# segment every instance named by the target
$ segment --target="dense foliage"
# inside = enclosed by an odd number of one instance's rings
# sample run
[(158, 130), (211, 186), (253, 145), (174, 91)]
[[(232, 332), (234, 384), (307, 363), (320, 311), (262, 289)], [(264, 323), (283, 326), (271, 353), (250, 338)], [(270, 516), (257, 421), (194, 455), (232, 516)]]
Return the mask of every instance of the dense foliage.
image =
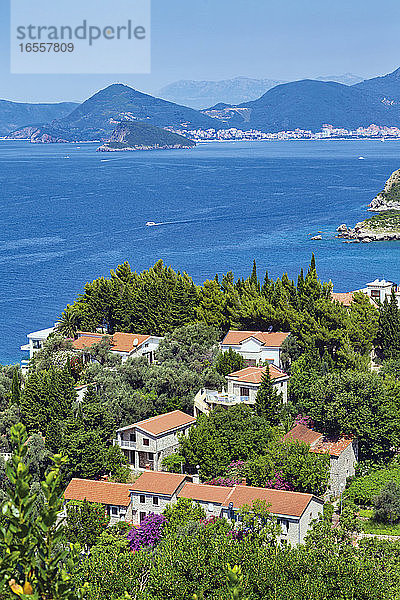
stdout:
[(380, 493), (388, 481), (393, 481), (400, 485), (400, 464), (396, 462), (386, 467), (373, 470), (368, 474), (362, 477), (358, 477), (352, 482), (347, 490), (346, 489), (345, 495), (348, 500), (361, 505), (371, 506), (376, 495)]

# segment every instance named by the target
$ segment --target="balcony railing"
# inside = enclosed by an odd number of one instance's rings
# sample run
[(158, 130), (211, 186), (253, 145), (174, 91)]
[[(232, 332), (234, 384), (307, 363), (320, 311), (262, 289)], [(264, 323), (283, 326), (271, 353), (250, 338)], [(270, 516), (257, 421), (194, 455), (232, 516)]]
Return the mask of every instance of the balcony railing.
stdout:
[(206, 401), (209, 403), (217, 404), (232, 405), (240, 403), (254, 403), (254, 400), (251, 400), (249, 396), (240, 396), (232, 394), (226, 394), (212, 393), (208, 392), (206, 395)]
[(114, 445), (118, 445), (121, 448), (136, 449), (136, 442), (127, 440), (114, 440)]

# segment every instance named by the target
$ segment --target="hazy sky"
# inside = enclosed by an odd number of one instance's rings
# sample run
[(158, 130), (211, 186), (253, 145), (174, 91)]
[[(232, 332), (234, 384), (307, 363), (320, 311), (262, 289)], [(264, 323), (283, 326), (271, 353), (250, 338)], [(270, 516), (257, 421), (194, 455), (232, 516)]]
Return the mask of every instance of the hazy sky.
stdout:
[[(100, 88), (118, 80), (143, 91), (154, 92), (167, 83), (180, 79), (224, 79), (242, 76), (288, 80), (325, 75), (337, 75), (349, 72), (365, 77), (385, 74), (400, 66), (400, 0), (334, 0), (282, 0), (271, 2), (267, 0), (152, 0), (152, 73), (148, 75), (10, 75), (9, 68), (9, 0), (0, 0), (0, 97), (20, 101), (41, 101), (82, 100)], [(81, 0), (91, 8), (100, 0)]]

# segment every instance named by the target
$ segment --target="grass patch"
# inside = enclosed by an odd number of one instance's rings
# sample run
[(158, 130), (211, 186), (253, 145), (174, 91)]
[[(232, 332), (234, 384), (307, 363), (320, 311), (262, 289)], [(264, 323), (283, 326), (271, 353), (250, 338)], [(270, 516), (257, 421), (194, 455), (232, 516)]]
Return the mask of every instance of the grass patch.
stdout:
[(373, 514), (373, 509), (360, 509), (358, 512), (360, 517), (364, 517), (370, 519), (372, 518)]
[(364, 533), (372, 534), (400, 536), (400, 523), (393, 525), (374, 522), (371, 518), (367, 521), (362, 522), (362, 529)]

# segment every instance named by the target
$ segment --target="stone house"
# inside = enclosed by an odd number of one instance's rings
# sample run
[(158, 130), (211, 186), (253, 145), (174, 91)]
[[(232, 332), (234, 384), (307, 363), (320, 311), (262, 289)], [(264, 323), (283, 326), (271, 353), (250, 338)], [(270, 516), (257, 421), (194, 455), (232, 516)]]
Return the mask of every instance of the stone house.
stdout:
[(256, 366), (268, 362), (272, 363), (278, 367), (282, 367), (281, 356), (281, 349), (283, 341), (291, 334), (282, 332), (244, 331), (237, 331), (229, 330), (220, 345), (221, 351), (233, 350), (242, 356), (245, 360), (248, 366)]
[(254, 500), (266, 501), (271, 514), (276, 518), (282, 529), (281, 538), (294, 545), (303, 542), (312, 521), (323, 512), (323, 500), (311, 494), (307, 494), (262, 488), (251, 487), (244, 484), (231, 487), (216, 486), (194, 483), (188, 475), (160, 472), (144, 471), (133, 484), (117, 484), (108, 482), (73, 479), (68, 486), (64, 494), (65, 500), (86, 500), (104, 504), (107, 512), (111, 517), (111, 524), (121, 520), (130, 522), (134, 525), (139, 525), (149, 513), (162, 514), (166, 507), (177, 502), (179, 498), (187, 498), (203, 507), (207, 517), (224, 517), (235, 522), (240, 521), (239, 510), (245, 505), (251, 505)]
[(133, 524), (139, 525), (149, 513), (161, 514), (170, 503), (176, 503), (179, 492), (187, 481), (191, 481), (190, 476), (178, 474), (162, 472), (144, 471), (130, 488), (131, 492), (132, 520)]
[(202, 413), (207, 414), (217, 406), (227, 408), (236, 404), (242, 403), (251, 405), (255, 404), (257, 392), (260, 386), (263, 375), (268, 367), (271, 376), (272, 384), (282, 396), (283, 402), (287, 403), (287, 393), (289, 376), (273, 363), (267, 366), (261, 367), (247, 367), (239, 371), (230, 374), (226, 377), (227, 383), (227, 392), (224, 388), (221, 393), (220, 391), (203, 388), (196, 394), (194, 401), (194, 414), (197, 416)]
[(330, 473), (327, 494), (334, 496), (339, 496), (344, 489), (348, 478), (355, 474), (355, 468), (358, 458), (358, 447), (357, 440), (350, 436), (334, 437), (324, 435), (309, 428), (304, 425), (298, 424), (283, 437), (284, 440), (291, 439), (306, 443), (310, 445), (310, 451), (317, 453), (328, 453), (330, 457)]
[(160, 471), (162, 467), (161, 463), (163, 458), (175, 452), (179, 446), (178, 435), (188, 435), (189, 428), (196, 423), (196, 418), (179, 410), (176, 410), (165, 414), (159, 415), (131, 425), (118, 429), (116, 433), (117, 436), (114, 444), (119, 446), (126, 456), (129, 464), (133, 470), (143, 470), (148, 469), (156, 471)]
[(111, 338), (111, 346), (110, 350), (113, 354), (120, 355), (123, 363), (130, 357), (139, 357), (144, 356), (150, 364), (154, 362), (155, 356), (155, 352), (163, 338), (155, 336), (131, 333), (116, 332), (111, 336), (106, 336), (101, 333), (86, 332), (78, 331), (76, 339), (71, 343), (74, 349), (85, 353), (85, 349), (90, 348), (93, 344), (98, 343), (104, 338)]

